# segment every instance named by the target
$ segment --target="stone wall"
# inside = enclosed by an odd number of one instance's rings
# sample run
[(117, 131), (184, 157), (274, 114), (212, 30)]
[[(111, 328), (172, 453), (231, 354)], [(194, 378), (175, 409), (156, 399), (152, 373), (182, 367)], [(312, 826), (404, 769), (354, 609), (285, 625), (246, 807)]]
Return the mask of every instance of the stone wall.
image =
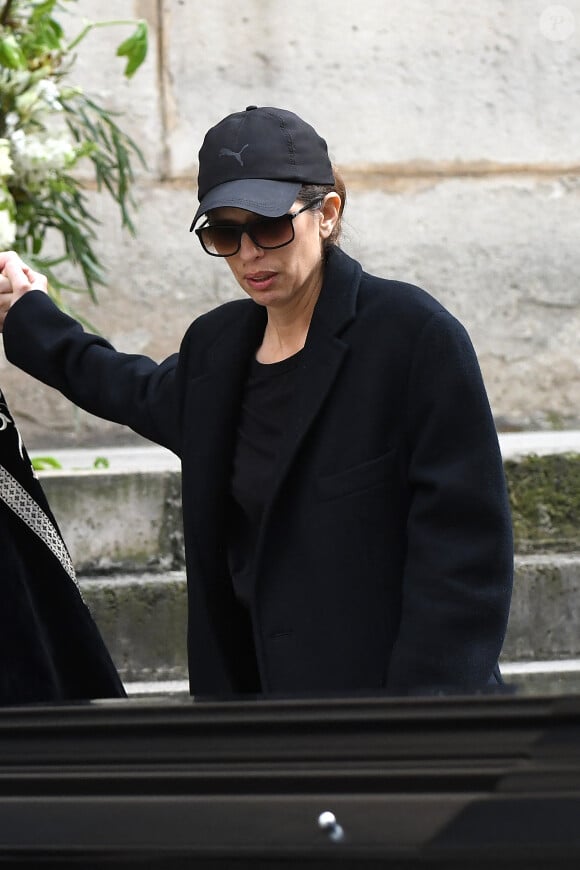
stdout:
[[(442, 300), (466, 324), (478, 352), (499, 428), (574, 426), (580, 421), (580, 139), (580, 0), (553, 5), (543, 0), (491, 0), (483, 5), (461, 0), (368, 0), (363, 5), (344, 0), (247, 0), (241, 5), (228, 0), (79, 0), (63, 21), (73, 36), (82, 18), (146, 17), (150, 26), (150, 54), (132, 82), (121, 81), (121, 63), (113, 53), (126, 30), (104, 29), (91, 33), (80, 50), (76, 77), (105, 104), (124, 113), (123, 126), (138, 140), (147, 158), (147, 169), (139, 170), (136, 188), (138, 239), (121, 232), (117, 214), (103, 194), (91, 193), (94, 211), (102, 220), (98, 248), (108, 267), (108, 285), (100, 291), (100, 305), (77, 304), (77, 308), (122, 350), (147, 353), (158, 359), (175, 350), (191, 318), (238, 293), (224, 263), (206, 257), (188, 230), (195, 207), (196, 155), (205, 130), (224, 115), (252, 104), (290, 107), (313, 123), (327, 140), (333, 161), (343, 170), (349, 189), (344, 246), (371, 271), (420, 284)], [(126, 441), (129, 433), (73, 410), (70, 405), (1, 361), (0, 381), (29, 445)]]

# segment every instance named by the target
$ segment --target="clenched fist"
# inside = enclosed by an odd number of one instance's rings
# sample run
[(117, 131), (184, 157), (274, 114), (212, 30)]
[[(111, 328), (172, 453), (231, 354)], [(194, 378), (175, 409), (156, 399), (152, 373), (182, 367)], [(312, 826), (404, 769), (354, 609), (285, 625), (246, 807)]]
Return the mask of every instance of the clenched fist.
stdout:
[(0, 253), (0, 332), (2, 329), (6, 315), (10, 307), (23, 295), (31, 290), (37, 289), (47, 293), (47, 280), (45, 276), (33, 270), (24, 263), (18, 254), (12, 251)]

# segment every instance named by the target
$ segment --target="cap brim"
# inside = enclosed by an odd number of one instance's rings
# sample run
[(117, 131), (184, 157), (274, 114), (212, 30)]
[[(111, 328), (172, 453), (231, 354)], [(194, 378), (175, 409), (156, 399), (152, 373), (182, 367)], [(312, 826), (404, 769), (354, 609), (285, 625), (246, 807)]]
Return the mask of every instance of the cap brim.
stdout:
[(227, 182), (211, 189), (201, 201), (191, 225), (190, 232), (201, 216), (214, 208), (225, 207), (235, 207), (250, 211), (267, 217), (277, 217), (285, 214), (295, 201), (302, 186), (302, 182), (292, 182), (258, 179), (241, 179)]

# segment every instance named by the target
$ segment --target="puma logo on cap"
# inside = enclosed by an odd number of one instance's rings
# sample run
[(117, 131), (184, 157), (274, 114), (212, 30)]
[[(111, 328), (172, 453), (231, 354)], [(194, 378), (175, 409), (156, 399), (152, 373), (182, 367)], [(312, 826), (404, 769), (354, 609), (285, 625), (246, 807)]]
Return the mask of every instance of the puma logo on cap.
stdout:
[(239, 162), (240, 166), (244, 166), (243, 161), (241, 156), (243, 152), (249, 145), (247, 144), (242, 147), (240, 151), (235, 152), (228, 148), (222, 147), (219, 152), (219, 157), (231, 156), (235, 158)]

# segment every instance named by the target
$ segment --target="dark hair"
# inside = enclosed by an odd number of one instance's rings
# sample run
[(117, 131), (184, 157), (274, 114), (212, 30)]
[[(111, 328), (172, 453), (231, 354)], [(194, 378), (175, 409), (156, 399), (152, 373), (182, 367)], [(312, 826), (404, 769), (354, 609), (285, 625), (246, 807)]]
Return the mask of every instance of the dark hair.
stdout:
[(346, 187), (343, 179), (334, 165), (333, 172), (336, 183), (323, 185), (319, 184), (303, 184), (298, 194), (297, 199), (305, 205), (314, 205), (318, 200), (322, 200), (328, 193), (335, 192), (340, 196), (341, 202), (338, 219), (330, 236), (324, 240), (323, 248), (325, 252), (330, 247), (334, 245), (339, 245), (342, 228), (342, 217), (347, 198)]

